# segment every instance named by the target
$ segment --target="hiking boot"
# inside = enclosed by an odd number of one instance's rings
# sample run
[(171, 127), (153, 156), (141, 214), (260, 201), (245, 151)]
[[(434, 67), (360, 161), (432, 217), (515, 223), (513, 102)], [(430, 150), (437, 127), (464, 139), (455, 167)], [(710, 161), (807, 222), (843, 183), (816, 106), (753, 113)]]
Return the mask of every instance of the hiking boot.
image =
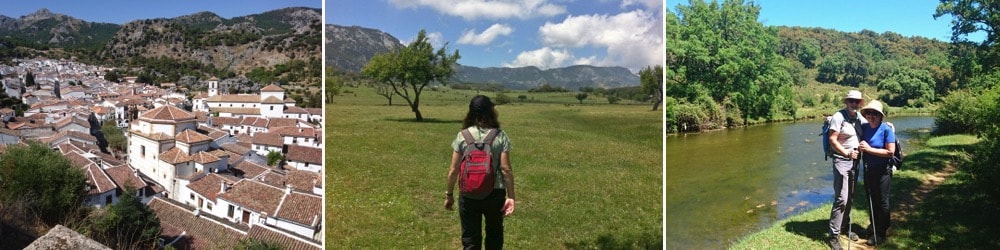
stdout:
[(869, 227), (862, 232), (862, 236), (865, 238), (870, 238), (874, 235), (874, 231), (873, 231), (872, 227)]
[(843, 249), (840, 243), (839, 239), (840, 238), (835, 236), (828, 239), (828, 245), (834, 250), (841, 250)]
[(848, 232), (848, 238), (852, 241), (857, 241), (859, 240), (859, 236), (856, 233), (852, 232)]

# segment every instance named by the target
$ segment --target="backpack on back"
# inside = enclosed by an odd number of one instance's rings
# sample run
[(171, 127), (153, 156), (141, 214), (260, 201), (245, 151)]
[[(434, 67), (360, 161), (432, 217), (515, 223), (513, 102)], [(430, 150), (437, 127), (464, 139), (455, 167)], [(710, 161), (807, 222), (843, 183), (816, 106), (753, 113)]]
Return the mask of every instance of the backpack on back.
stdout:
[[(829, 160), (829, 157), (833, 155), (832, 146), (829, 141), (829, 135), (830, 127), (834, 124), (831, 124), (834, 115), (830, 115), (825, 117), (821, 132), (818, 136), (821, 136), (821, 143), (823, 147), (824, 157), (825, 160)], [(849, 117), (846, 112), (846, 110), (837, 111), (844, 117), (845, 121), (850, 122)], [(851, 122), (856, 130), (860, 122)], [(856, 117), (860, 117), (860, 114), (856, 114)], [(855, 118), (856, 121), (859, 118)]]
[(460, 174), (459, 185), (461, 194), (465, 197), (476, 199), (484, 199), (493, 191), (496, 178), (495, 170), (493, 166), (493, 158), (491, 148), (494, 140), (499, 133), (499, 129), (492, 129), (482, 140), (477, 142), (472, 136), (468, 129), (463, 129), (462, 134), (466, 144), (463, 155), (460, 167)]
[[(893, 171), (897, 170), (902, 168), (903, 162), (903, 158), (901, 144), (897, 136), (895, 143), (895, 150), (893, 156), (889, 160), (887, 167)], [(892, 123), (887, 123), (894, 134), (895, 132), (894, 125), (893, 127)], [(892, 173), (891, 171), (888, 173)]]

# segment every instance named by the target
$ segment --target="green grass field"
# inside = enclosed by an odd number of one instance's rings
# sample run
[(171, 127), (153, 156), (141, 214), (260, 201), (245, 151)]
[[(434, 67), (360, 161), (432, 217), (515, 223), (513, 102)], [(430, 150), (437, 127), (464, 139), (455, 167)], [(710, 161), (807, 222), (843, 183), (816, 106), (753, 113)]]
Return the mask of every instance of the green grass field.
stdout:
[[(512, 249), (605, 249), (662, 248), (662, 113), (651, 111), (649, 104), (609, 105), (604, 97), (591, 96), (581, 106), (572, 93), (537, 93), (516, 92), (508, 94), (515, 103), (497, 106), (502, 127), (512, 139), (511, 161), (516, 175), (517, 211), (505, 220), (505, 247)], [(347, 88), (326, 108), (326, 188), (326, 243), (329, 248), (402, 249), (453, 249), (461, 247), (458, 212), (443, 209), (446, 174), (451, 155), (450, 144), (459, 130), (470, 100), (477, 92), (452, 90), (423, 92), (420, 109), (426, 121), (414, 123), (414, 115), (401, 97), (395, 97), (391, 106), (370, 88)], [(518, 95), (528, 95), (531, 103), (518, 102)], [(483, 92), (492, 98), (495, 94)]]
[[(919, 139), (919, 145), (906, 155), (905, 168), (893, 175), (890, 201), (894, 211), (901, 209), (896, 202), (916, 195), (915, 191), (931, 174), (943, 170), (948, 163), (958, 166), (957, 172), (927, 194), (925, 198), (915, 203), (907, 217), (893, 221), (889, 241), (879, 248), (892, 249), (994, 249), (1000, 245), (995, 236), (998, 232), (996, 216), (982, 216), (997, 213), (998, 209), (990, 199), (968, 184), (969, 174), (961, 168), (972, 160), (968, 154), (979, 140), (973, 135), (951, 135)], [(746, 236), (729, 248), (731, 249), (826, 249), (825, 240), (827, 236), (830, 202), (810, 211), (782, 220), (763, 230)], [(866, 201), (864, 190), (856, 193), (852, 218), (855, 233), (870, 225), (868, 204), (859, 201)], [(847, 240), (843, 236), (840, 241), (846, 248)]]

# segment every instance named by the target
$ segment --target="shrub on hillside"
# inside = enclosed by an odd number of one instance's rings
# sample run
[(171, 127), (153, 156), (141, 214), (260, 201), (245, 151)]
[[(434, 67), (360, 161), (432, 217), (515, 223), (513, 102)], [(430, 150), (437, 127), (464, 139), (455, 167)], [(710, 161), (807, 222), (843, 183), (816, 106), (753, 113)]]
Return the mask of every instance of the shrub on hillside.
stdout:
[(507, 104), (512, 102), (512, 99), (507, 95), (503, 92), (497, 92), (494, 99), (495, 99), (497, 105), (502, 105)]
[(981, 140), (974, 154), (974, 161), (968, 169), (973, 178), (973, 181), (986, 193), (996, 198), (1000, 198), (1000, 186), (995, 184), (1000, 182), (1000, 167), (995, 164), (1000, 161), (1000, 143), (1000, 102), (1000, 88), (996, 88), (986, 91), (978, 97), (978, 105), (979, 109), (976, 110), (974, 121), (978, 130), (978, 134)]
[(981, 104), (980, 97), (968, 90), (952, 91), (948, 96), (944, 97), (940, 103), (935, 116), (935, 134), (977, 133), (979, 129), (975, 118), (979, 116)]

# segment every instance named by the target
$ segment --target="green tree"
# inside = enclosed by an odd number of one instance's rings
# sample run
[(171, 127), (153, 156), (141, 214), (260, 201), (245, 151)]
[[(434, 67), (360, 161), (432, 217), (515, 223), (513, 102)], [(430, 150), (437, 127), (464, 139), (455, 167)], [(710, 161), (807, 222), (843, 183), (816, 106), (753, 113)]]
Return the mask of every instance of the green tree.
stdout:
[(267, 155), (267, 162), (269, 166), (276, 166), (284, 160), (284, 157), (280, 152), (276, 151), (269, 151)]
[(424, 88), (432, 82), (447, 84), (448, 79), (454, 74), (454, 65), (460, 57), (457, 49), (450, 55), (446, 53), (447, 43), (435, 52), (429, 41), (425, 30), (421, 30), (416, 39), (407, 46), (397, 51), (374, 56), (362, 70), (363, 74), (379, 82), (389, 83), (395, 93), (405, 99), (416, 116), (416, 121), (423, 121), (423, 117), (419, 109), (420, 95)]
[(92, 237), (104, 244), (114, 249), (151, 249), (156, 247), (161, 230), (160, 222), (155, 213), (143, 204), (137, 195), (135, 189), (130, 186), (126, 186), (117, 203), (111, 205), (97, 216), (91, 226)]
[(267, 241), (257, 239), (249, 238), (241, 239), (238, 243), (233, 249), (240, 250), (278, 250), (283, 249), (275, 243)]
[(654, 103), (651, 109), (655, 111), (661, 105), (663, 98), (663, 66), (657, 65), (654, 67), (647, 67), (639, 71), (641, 84), (643, 91), (653, 96)]
[(588, 94), (584, 92), (583, 92), (576, 94), (575, 98), (579, 100), (580, 104), (582, 104), (583, 100), (585, 100), (588, 96)]
[(30, 71), (26, 73), (24, 81), (24, 86), (27, 87), (33, 86), (36, 84), (34, 75)]
[(776, 27), (766, 27), (757, 20), (761, 8), (752, 2), (746, 3), (741, 0), (726, 0), (721, 5), (716, 2), (709, 3), (699, 0), (692, 0), (688, 6), (681, 5), (677, 6), (679, 19), (671, 12), (667, 11), (667, 54), (668, 68), (667, 78), (676, 79), (680, 89), (686, 90), (685, 97), (689, 102), (698, 96), (698, 85), (702, 85), (716, 103), (731, 97), (733, 108), (740, 109), (740, 114), (745, 125), (751, 119), (758, 118), (773, 119), (779, 110), (773, 109), (778, 105), (771, 105), (777, 96), (788, 92), (780, 91), (791, 86), (792, 78), (788, 71), (787, 61), (777, 53), (779, 42)]
[(81, 205), (86, 197), (86, 177), (80, 169), (71, 166), (70, 161), (57, 151), (53, 150), (45, 144), (29, 141), (27, 145), (18, 145), (10, 146), (7, 151), (0, 155), (0, 200), (5, 207), (11, 202), (19, 202), (31, 208), (34, 213), (28, 216), (37, 216), (49, 226), (63, 224), (76, 219), (72, 217), (81, 209)]
[(992, 71), (1000, 62), (1000, 51), (993, 49), (1000, 38), (1000, 34), (996, 33), (1000, 30), (1000, 8), (996, 7), (998, 3), (994, 1), (984, 0), (941, 0), (933, 16), (935, 19), (949, 14), (953, 17), (952, 22), (952, 34), (951, 38), (954, 43), (961, 43), (968, 42), (968, 35), (973, 33), (982, 32), (986, 34), (986, 38), (980, 45), (980, 50), (977, 54), (981, 55), (980, 62), (983, 67), (984, 72)]
[(511, 103), (512, 101), (511, 97), (502, 91), (498, 91), (495, 95), (494, 101), (495, 101), (497, 105), (501, 105)]
[(117, 71), (111, 70), (105, 72), (104, 78), (106, 81), (113, 82), (120, 82), (120, 77)]
[(101, 127), (101, 131), (108, 144), (109, 150), (116, 152), (124, 152), (127, 146), (127, 139), (124, 135), (122, 131), (118, 128), (116, 122), (112, 119), (103, 121)]
[(904, 106), (916, 106), (920, 107), (934, 101), (935, 97), (934, 88), (934, 80), (930, 72), (923, 70), (917, 70), (905, 67), (899, 69), (887, 78), (882, 80), (878, 84), (878, 88), (881, 93), (880, 99), (881, 99), (891, 106), (901, 107)]

